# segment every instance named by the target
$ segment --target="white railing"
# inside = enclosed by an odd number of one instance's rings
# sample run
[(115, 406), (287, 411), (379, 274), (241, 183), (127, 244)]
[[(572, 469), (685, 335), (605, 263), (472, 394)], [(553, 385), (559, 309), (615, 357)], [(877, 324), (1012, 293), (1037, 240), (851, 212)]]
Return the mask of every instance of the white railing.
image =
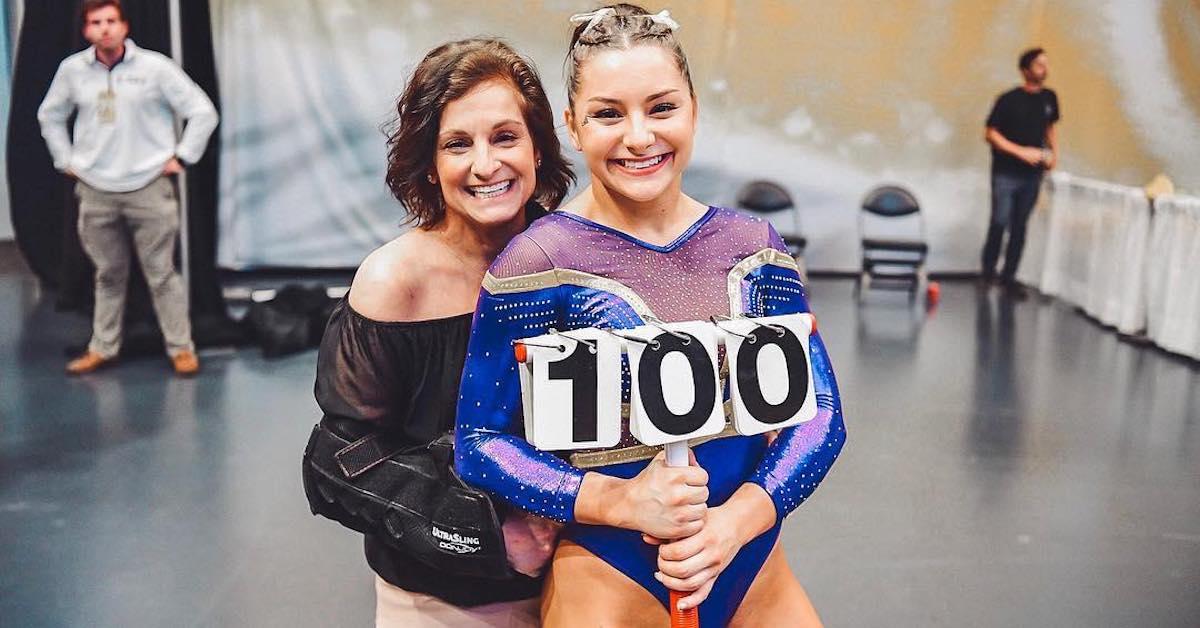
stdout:
[(1164, 196), (1155, 200), (1155, 212), (1146, 265), (1147, 291), (1147, 335), (1156, 343), (1168, 350), (1200, 359), (1200, 197)]
[(1030, 221), (1026, 253), (1018, 279), (1046, 293), (1081, 307), (1087, 314), (1125, 334), (1144, 334), (1167, 350), (1200, 359), (1200, 198), (1161, 196), (1152, 206), (1142, 189), (1057, 173), (1046, 179), (1039, 208)]

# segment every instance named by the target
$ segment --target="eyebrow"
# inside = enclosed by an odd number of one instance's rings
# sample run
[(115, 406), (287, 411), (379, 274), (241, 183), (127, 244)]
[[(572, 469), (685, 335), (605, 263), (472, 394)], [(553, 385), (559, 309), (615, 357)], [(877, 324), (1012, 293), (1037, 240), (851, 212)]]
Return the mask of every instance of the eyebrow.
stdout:
[[(492, 131), (508, 125), (524, 125), (523, 120), (511, 119), (506, 119), (496, 123), (492, 128)], [(439, 138), (447, 137), (457, 135), (469, 135), (466, 131), (459, 129), (449, 129), (438, 134)]]
[[(679, 91), (678, 89), (672, 88), (652, 94), (645, 99), (645, 102), (649, 102)], [(596, 96), (589, 99), (589, 102), (595, 101), (607, 104), (620, 104), (620, 99)]]

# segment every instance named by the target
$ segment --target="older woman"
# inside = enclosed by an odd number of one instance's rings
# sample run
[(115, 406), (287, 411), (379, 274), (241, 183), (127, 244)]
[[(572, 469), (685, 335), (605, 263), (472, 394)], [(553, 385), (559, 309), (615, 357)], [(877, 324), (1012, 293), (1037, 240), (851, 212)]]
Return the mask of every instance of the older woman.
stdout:
[[(422, 447), (454, 428), (456, 400), (474, 308), (483, 275), (500, 251), (536, 217), (560, 203), (573, 179), (554, 132), (551, 108), (533, 66), (500, 40), (473, 39), (445, 44), (429, 52), (415, 70), (397, 104), (397, 120), (389, 139), (388, 184), (415, 227), (372, 252), (359, 268), (347, 298), (335, 309), (324, 335), (317, 366), (316, 397), (325, 414), (322, 427), (358, 444), (379, 436), (391, 450)], [(366, 559), (376, 574), (378, 626), (537, 626), (540, 579), (521, 574), (538, 574), (554, 546), (550, 523), (518, 513), (501, 518), (510, 565), (519, 573), (500, 580), (499, 574), (462, 574), (437, 563), (438, 552), (419, 554), (385, 511), (399, 496), (364, 494), (385, 485), (370, 474), (390, 472), (385, 467), (349, 470), (343, 475), (313, 473), (306, 463), (306, 485), (313, 510), (366, 533)], [(435, 527), (429, 532), (447, 552), (471, 550), (472, 536)], [(464, 529), (487, 528), (489, 521), (467, 522)]]

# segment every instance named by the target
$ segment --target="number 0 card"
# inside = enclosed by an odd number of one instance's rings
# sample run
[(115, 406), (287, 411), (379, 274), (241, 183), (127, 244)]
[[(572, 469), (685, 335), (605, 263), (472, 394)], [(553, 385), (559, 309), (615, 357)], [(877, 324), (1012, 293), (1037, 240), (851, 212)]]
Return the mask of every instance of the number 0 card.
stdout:
[(806, 313), (757, 319), (738, 319), (722, 322), (726, 352), (730, 367), (729, 378), (734, 427), (741, 435), (753, 435), (802, 423), (815, 417), (817, 410), (813, 389), (809, 339), (812, 329), (812, 318)]
[(708, 322), (685, 322), (654, 326), (642, 326), (629, 330), (629, 335), (641, 338), (646, 342), (627, 341), (632, 384), (631, 395), (630, 429), (633, 436), (642, 443), (653, 446), (716, 434), (724, 429), (725, 421), (717, 362), (717, 329)]

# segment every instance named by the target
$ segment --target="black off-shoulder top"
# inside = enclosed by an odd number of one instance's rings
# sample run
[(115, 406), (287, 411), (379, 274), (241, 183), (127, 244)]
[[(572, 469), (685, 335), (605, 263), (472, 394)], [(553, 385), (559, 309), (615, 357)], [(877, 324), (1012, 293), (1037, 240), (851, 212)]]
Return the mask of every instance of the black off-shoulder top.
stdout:
[[(365, 317), (353, 310), (345, 298), (332, 313), (320, 346), (314, 395), (328, 422), (338, 423), (348, 421), (380, 431), (404, 445), (425, 445), (454, 427), (456, 403), (473, 314), (410, 322), (380, 322)], [(364, 548), (369, 566), (387, 582), (411, 592), (429, 594), (463, 607), (535, 597), (541, 593), (541, 580), (517, 574), (513, 579), (503, 580), (464, 577), (439, 571), (367, 534)]]

